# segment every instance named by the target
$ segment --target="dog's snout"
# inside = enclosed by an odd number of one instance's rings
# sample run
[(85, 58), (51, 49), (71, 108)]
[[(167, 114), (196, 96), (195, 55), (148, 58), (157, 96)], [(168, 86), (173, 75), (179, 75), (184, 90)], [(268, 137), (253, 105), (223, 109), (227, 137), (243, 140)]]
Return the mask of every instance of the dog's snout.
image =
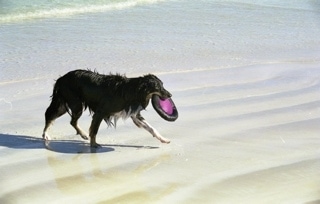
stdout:
[(160, 97), (163, 99), (170, 98), (172, 97), (172, 94), (166, 90), (164, 88), (160, 93)]
[(171, 98), (172, 96), (172, 94), (170, 92), (166, 91), (166, 94), (165, 94), (167, 98)]

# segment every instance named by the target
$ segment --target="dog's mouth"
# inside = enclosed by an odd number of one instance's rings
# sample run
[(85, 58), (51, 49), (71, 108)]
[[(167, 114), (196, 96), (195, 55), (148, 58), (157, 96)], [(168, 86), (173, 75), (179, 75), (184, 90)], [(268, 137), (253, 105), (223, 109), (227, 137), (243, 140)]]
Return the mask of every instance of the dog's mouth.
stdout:
[(171, 98), (172, 95), (170, 93), (165, 95), (160, 96), (160, 94), (153, 94), (152, 97), (152, 104), (157, 113), (164, 119), (168, 121), (175, 121), (178, 117), (178, 112), (174, 103), (172, 99)]
[(156, 95), (162, 100), (164, 100), (172, 97), (172, 94), (169, 92), (165, 90), (160, 92), (155, 92), (151, 94), (153, 95), (151, 96)]
[(171, 95), (167, 96), (169, 95), (164, 96), (160, 96), (162, 95), (154, 94), (156, 95), (160, 98), (158, 99), (165, 100), (171, 98)]

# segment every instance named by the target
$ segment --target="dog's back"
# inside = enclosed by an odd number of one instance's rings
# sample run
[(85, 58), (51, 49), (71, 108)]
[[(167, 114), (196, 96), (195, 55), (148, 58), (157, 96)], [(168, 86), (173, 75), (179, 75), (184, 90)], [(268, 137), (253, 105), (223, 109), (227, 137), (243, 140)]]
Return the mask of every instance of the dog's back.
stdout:
[(118, 75), (103, 75), (87, 70), (76, 70), (70, 72), (63, 76), (58, 79), (55, 84), (53, 93), (52, 98), (56, 97), (63, 100), (67, 105), (69, 107), (77, 101), (81, 101), (84, 107), (85, 108), (89, 107), (90, 111), (95, 112), (101, 101), (102, 100), (107, 97), (112, 98), (119, 96), (124, 91), (118, 91), (122, 89), (128, 79), (124, 76)]

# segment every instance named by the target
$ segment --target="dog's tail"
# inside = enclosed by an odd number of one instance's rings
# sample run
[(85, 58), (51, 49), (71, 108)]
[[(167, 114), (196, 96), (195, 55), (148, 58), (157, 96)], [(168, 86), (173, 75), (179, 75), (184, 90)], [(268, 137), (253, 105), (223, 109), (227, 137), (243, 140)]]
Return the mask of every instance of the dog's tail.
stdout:
[(51, 96), (51, 98), (57, 98), (58, 100), (59, 96), (59, 92), (58, 94), (59, 88), (58, 81), (57, 79), (54, 85), (53, 92)]
[(53, 89), (53, 92), (51, 96), (52, 100), (55, 100), (59, 106), (64, 106), (69, 115), (71, 116), (70, 107), (69, 109), (68, 105), (61, 92), (61, 89), (59, 81), (61, 79), (57, 79)]

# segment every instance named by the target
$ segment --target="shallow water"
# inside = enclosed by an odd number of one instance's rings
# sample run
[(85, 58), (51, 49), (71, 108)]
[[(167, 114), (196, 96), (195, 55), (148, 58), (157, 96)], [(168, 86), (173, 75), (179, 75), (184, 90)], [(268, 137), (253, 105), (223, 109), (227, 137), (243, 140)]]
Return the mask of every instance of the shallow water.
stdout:
[(101, 12), (74, 15), (64, 18), (51, 17), (6, 23), (2, 23), (0, 30), (1, 52), (0, 50), (1, 81), (6, 81), (45, 77), (55, 78), (69, 70), (78, 69), (96, 69), (103, 73), (116, 72), (132, 74), (139, 74), (149, 72), (160, 72), (231, 67), (245, 65), (286, 62), (298, 62), (307, 63), (319, 60), (319, 48), (318, 33), (320, 33), (319, 13), (312, 2), (293, 1), (287, 9), (280, 3), (263, 1), (254, 3), (247, 1), (243, 4), (239, 1), (204, 1), (167, 1), (146, 5), (139, 5), (119, 10), (112, 10)]

